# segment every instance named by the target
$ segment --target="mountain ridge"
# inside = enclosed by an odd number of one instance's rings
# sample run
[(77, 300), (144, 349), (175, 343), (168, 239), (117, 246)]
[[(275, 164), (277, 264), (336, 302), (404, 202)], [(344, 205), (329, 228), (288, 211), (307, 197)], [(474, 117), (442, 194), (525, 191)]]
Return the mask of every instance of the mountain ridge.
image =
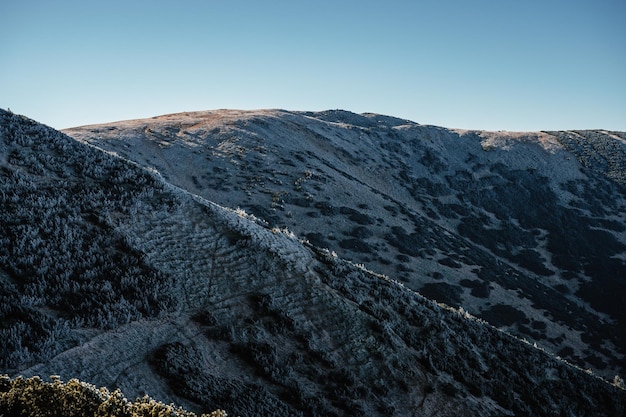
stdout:
[[(299, 236), (379, 272), (395, 278), (437, 300), (462, 307), (482, 318), (506, 317), (491, 322), (554, 351), (582, 367), (589, 367), (609, 377), (622, 372), (626, 343), (618, 338), (608, 343), (617, 344), (614, 354), (598, 348), (610, 333), (621, 334), (609, 323), (622, 314), (613, 307), (621, 304), (626, 272), (624, 261), (626, 212), (625, 193), (620, 177), (625, 165), (624, 133), (596, 131), (562, 132), (494, 132), (451, 130), (373, 114), (359, 115), (345, 111), (289, 112), (284, 110), (222, 111), (188, 113), (68, 130), (70, 135), (122, 154), (162, 173), (170, 182), (210, 199), (218, 199), (226, 206), (241, 207), (274, 226), (290, 228)], [(589, 282), (596, 279), (613, 290), (605, 291)], [(611, 270), (617, 279), (606, 279)], [(552, 317), (547, 322), (544, 317), (546, 310)], [(511, 291), (524, 292), (520, 297)]]
[[(4, 208), (0, 241), (4, 255), (0, 260), (3, 349), (1, 372), (29, 375), (60, 375), (65, 379), (76, 377), (98, 385), (121, 388), (129, 396), (148, 394), (165, 402), (174, 401), (200, 413), (222, 408), (240, 415), (406, 415), (417, 412), (441, 415), (476, 415), (549, 414), (571, 409), (581, 415), (615, 415), (624, 411), (625, 392), (474, 318), (464, 311), (430, 301), (401, 284), (302, 240), (279, 224), (272, 225), (240, 210), (226, 209), (163, 179), (171, 174), (121, 158), (75, 140), (22, 117), (0, 111), (0, 195)], [(311, 204), (305, 208), (329, 214), (311, 218), (334, 217), (356, 228), (379, 221), (371, 208)], [(394, 243), (410, 252), (412, 235), (395, 228)], [(242, 163), (233, 140), (217, 150)], [(311, 172), (310, 181), (330, 180), (317, 172)], [(172, 138), (156, 132), (161, 143), (172, 143)]]

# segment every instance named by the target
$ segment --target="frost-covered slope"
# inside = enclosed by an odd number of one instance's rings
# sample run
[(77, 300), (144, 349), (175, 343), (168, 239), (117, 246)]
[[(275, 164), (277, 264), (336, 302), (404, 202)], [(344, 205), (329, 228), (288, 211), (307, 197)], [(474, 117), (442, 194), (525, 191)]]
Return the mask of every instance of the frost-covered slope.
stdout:
[(395, 281), (373, 273), (302, 241), (284, 230), (269, 228), (241, 212), (226, 209), (163, 180), (157, 173), (74, 140), (23, 117), (0, 111), (0, 203), (2, 207), (0, 276), (2, 359), (0, 371), (16, 375), (59, 375), (64, 380), (77, 377), (86, 382), (123, 390), (130, 399), (147, 393), (158, 400), (178, 403), (200, 413), (224, 408), (232, 415), (320, 416), (395, 415), (485, 416), (490, 415), (618, 415), (624, 412), (626, 392), (505, 333), (472, 318), (465, 311), (445, 308), (424, 298)]
[(450, 130), (380, 115), (332, 111), (313, 113), (275, 111), (221, 111), (180, 114), (71, 129), (66, 133), (157, 170), (169, 182), (227, 207), (240, 207), (266, 221), (270, 227), (287, 228), (303, 239), (400, 281), (428, 297), (465, 309), (584, 368), (590, 368), (608, 378), (625, 373), (626, 317), (621, 307), (626, 301), (626, 134), (601, 131), (520, 133)]

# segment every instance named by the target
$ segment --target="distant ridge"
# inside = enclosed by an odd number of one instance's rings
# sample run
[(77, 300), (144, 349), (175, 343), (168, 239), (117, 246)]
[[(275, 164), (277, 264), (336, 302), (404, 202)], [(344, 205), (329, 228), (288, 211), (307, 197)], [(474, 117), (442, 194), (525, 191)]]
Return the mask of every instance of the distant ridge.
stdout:
[(608, 378), (625, 374), (626, 318), (620, 306), (626, 302), (626, 191), (623, 182), (626, 164), (626, 133), (599, 130), (551, 132), (490, 132), (442, 128), (370, 113), (358, 114), (342, 110), (315, 112), (217, 110), (167, 115), (153, 118), (66, 130), (68, 134), (155, 169), (170, 182), (224, 206), (240, 207), (273, 227), (286, 228), (315, 245), (337, 252), (340, 256), (401, 281), (430, 298), (463, 308), (586, 369), (592, 369)]

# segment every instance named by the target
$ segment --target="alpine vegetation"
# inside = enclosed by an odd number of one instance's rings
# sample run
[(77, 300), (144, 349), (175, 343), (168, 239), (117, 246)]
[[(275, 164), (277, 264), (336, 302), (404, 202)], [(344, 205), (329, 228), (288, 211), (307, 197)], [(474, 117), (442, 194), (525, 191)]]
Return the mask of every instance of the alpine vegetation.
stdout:
[[(626, 413), (626, 393), (621, 382), (623, 340), (621, 311), (598, 302), (600, 296), (619, 301), (624, 247), (624, 194), (620, 179), (620, 145), (604, 143), (625, 136), (620, 133), (598, 133), (607, 164), (583, 165), (578, 159), (598, 162), (593, 150), (572, 151), (574, 145), (552, 132), (525, 136), (450, 131), (383, 116), (345, 112), (299, 113), (280, 111), (195, 113), (68, 130), (71, 137), (23, 117), (0, 110), (0, 337), (0, 410), (0, 414), (60, 415), (63, 407), (78, 415), (147, 415), (334, 416), (438, 415), (443, 416), (546, 415), (617, 416)], [(532, 162), (533, 171), (522, 163), (520, 155)], [(549, 223), (559, 219), (567, 231)]]
[(603, 131), (526, 132), (491, 132), (452, 130), (374, 114), (358, 114), (337, 110), (313, 113), (278, 110), (241, 111), (222, 110), (180, 114), (69, 129), (66, 133), (158, 171), (170, 183), (222, 205), (240, 208), (266, 222), (268, 227), (285, 228), (318, 247), (327, 248), (345, 259), (391, 277), (425, 296), (454, 307), (461, 307), (495, 326), (538, 345), (584, 369), (590, 369), (610, 380), (626, 373), (626, 316), (622, 307), (626, 300), (626, 133)]
[[(167, 405), (145, 396), (134, 402), (125, 398), (122, 392), (118, 390), (112, 392), (104, 387), (99, 388), (76, 379), (72, 379), (66, 383), (62, 382), (58, 376), (51, 376), (52, 382), (46, 382), (38, 377), (11, 379), (5, 376), (0, 376), (0, 411), (7, 415), (14, 416), (83, 417), (87, 416), (100, 417), (106, 417), (110, 416), (129, 417), (159, 416), (168, 417), (197, 417), (194, 413), (188, 412), (181, 408), (171, 405)], [(226, 417), (227, 413), (222, 410), (217, 410), (200, 417)]]

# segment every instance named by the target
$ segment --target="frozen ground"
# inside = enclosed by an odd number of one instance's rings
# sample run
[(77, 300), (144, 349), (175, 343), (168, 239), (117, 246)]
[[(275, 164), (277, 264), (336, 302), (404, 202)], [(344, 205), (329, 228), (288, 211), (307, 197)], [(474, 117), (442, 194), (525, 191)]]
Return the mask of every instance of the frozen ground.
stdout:
[[(547, 224), (532, 240), (526, 232), (528, 208), (506, 212), (516, 216), (508, 224), (490, 191), (503, 201), (526, 190), (556, 213), (568, 208), (545, 188), (551, 183), (494, 162), (492, 174), (475, 178), (462, 173), (444, 175), (462, 155), (442, 128), (424, 127), (394, 118), (347, 113), (225, 112), (227, 124), (207, 126), (187, 114), (184, 130), (176, 126), (176, 116), (152, 119), (168, 121), (140, 128), (143, 136), (104, 126), (87, 128), (97, 146), (110, 145), (107, 153), (22, 117), (1, 111), (0, 116), (0, 221), (1, 371), (15, 375), (58, 375), (122, 390), (130, 397), (148, 394), (166, 403), (175, 402), (199, 412), (226, 409), (230, 415), (305, 416), (407, 415), (470, 416), (507, 415), (620, 415), (626, 406), (624, 391), (468, 314), (470, 306), (501, 327), (523, 332), (523, 326), (550, 337), (570, 320), (572, 328), (559, 343), (590, 343), (581, 350), (597, 347), (588, 335), (605, 336), (595, 355), (612, 366), (619, 338), (605, 335), (616, 323), (593, 324), (601, 315), (576, 294), (564, 294), (539, 281), (550, 267), (558, 283), (565, 281), (562, 254), (550, 247), (550, 235), (558, 232)], [(515, 244), (511, 253), (490, 241), (479, 241), (476, 225), (504, 229), (509, 240), (537, 249), (539, 264), (520, 261)], [(621, 235), (609, 218), (618, 210), (607, 204), (603, 223), (566, 223), (578, 231), (603, 229), (604, 250), (615, 250), (619, 245), (605, 246)], [(619, 180), (619, 158), (595, 166), (592, 152), (577, 154), (577, 136), (559, 138), (599, 175), (603, 167)], [(599, 207), (593, 198), (577, 199), (580, 209), (599, 219)], [(410, 288), (452, 305), (469, 300), (468, 308), (455, 309), (424, 298)], [(482, 152), (481, 137), (464, 137), (473, 152)], [(600, 136), (590, 139), (603, 154), (614, 154)], [(582, 280), (581, 273), (593, 273), (589, 259), (585, 262), (571, 279)], [(576, 197), (586, 188), (576, 179), (567, 192)], [(482, 199), (458, 192), (478, 185)], [(236, 196), (247, 211), (224, 207)], [(364, 158), (382, 163), (370, 176)], [(553, 258), (541, 257), (541, 238), (545, 240)], [(376, 265), (390, 269), (388, 276), (369, 271)], [(522, 271), (516, 261), (536, 270), (539, 276)], [(466, 213), (450, 201), (466, 201)], [(198, 174), (195, 180), (184, 173), (184, 167)], [(369, 156), (373, 148), (387, 157)], [(108, 142), (102, 132), (119, 137)], [(323, 248), (325, 241), (340, 253)]]
[(452, 130), (374, 114), (356, 114), (344, 111), (311, 112), (219, 110), (166, 116), (70, 129), (65, 133), (157, 170), (168, 181), (192, 193), (228, 207), (239, 207), (265, 221), (269, 227), (288, 228), (298, 237), (393, 278), (433, 299), (460, 307), (500, 327), (609, 378), (624, 371), (625, 339), (609, 336), (626, 332), (626, 317), (616, 308), (606, 306), (621, 304), (626, 288), (626, 203), (624, 190), (626, 166), (624, 133), (597, 131), (565, 132), (495, 132)]

